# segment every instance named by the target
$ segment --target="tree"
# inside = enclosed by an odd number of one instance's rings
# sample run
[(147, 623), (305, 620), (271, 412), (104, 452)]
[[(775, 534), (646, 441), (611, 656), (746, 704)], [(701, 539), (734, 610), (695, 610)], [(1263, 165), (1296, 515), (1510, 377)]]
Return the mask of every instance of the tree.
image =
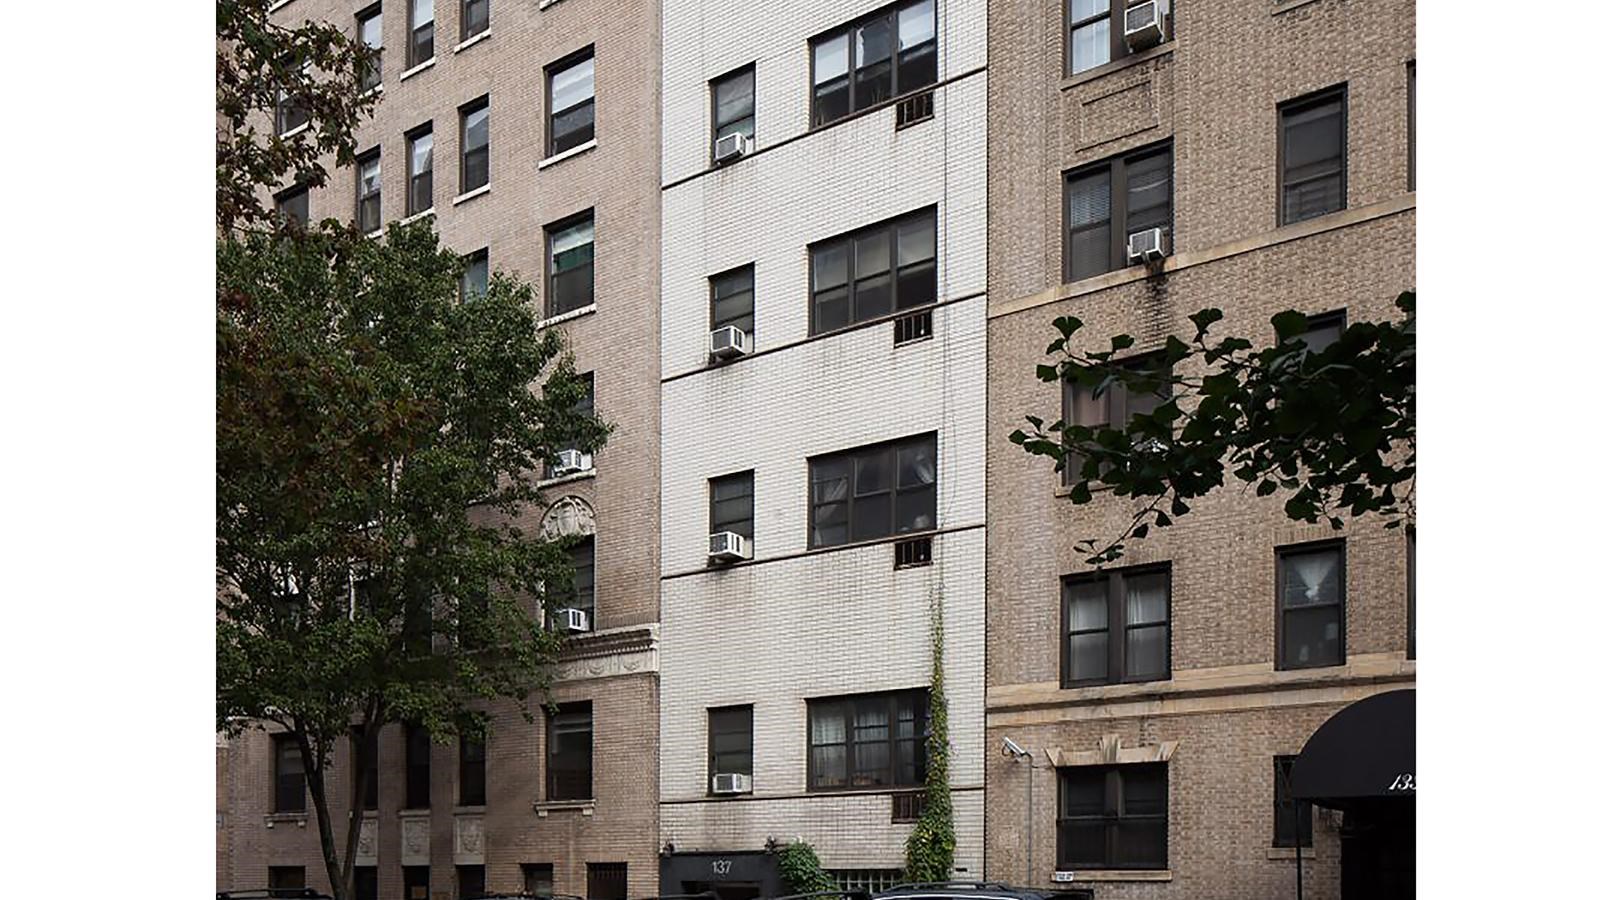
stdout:
[(1062, 381), (1097, 398), (1119, 391), (1140, 409), (1120, 424), (1070, 424), (1027, 415), (1028, 429), (1014, 431), (1009, 438), (1028, 452), (1054, 459), (1056, 471), (1074, 472), (1069, 497), (1074, 504), (1087, 504), (1101, 491), (1137, 501), (1127, 529), (1108, 542), (1085, 538), (1074, 547), (1096, 566), (1122, 557), (1127, 540), (1146, 537), (1151, 522), (1163, 528), (1190, 511), (1190, 502), (1222, 487), (1230, 475), (1263, 497), (1285, 490), (1284, 511), (1290, 519), (1342, 528), (1345, 518), (1377, 513), (1393, 528), (1413, 521), (1415, 463), (1415, 294), (1407, 291), (1396, 300), (1401, 320), (1353, 324), (1327, 346), (1313, 353), (1304, 340), (1309, 317), (1292, 309), (1272, 316), (1276, 344), (1258, 349), (1241, 337), (1213, 338), (1211, 329), (1224, 318), (1221, 311), (1207, 308), (1189, 317), (1196, 330), (1191, 343), (1171, 335), (1155, 352), (1130, 359), (1122, 355), (1136, 343), (1128, 334), (1114, 336), (1108, 349), (1079, 354), (1071, 342), (1084, 323), (1072, 316), (1054, 320), (1058, 333), (1045, 352), (1056, 359), (1038, 366), (1037, 377), (1047, 383)]
[[(331, 22), (309, 22), (290, 28), (271, 22), (268, 11), (274, 0), (217, 0), (216, 131), (216, 213), (219, 232), (268, 222), (270, 210), (262, 203), (262, 192), (291, 182), (319, 188), (329, 175), (322, 161), (329, 156), (341, 167), (354, 162), (356, 127), (375, 110), (379, 94), (360, 90), (361, 74), (377, 57)], [(280, 109), (286, 115), (305, 119), (306, 127), (280, 136), (275, 126)]]
[[(597, 449), (608, 426), (573, 409), (587, 389), (576, 377), (557, 330), (539, 330), (530, 287), (497, 272), (483, 295), (459, 301), (462, 259), (440, 248), (428, 222), (390, 227), (385, 240), (370, 240), (330, 223), (290, 235), (258, 231), (219, 238), (217, 259), (217, 720), (230, 734), (271, 722), (299, 747), (335, 898), (349, 897), (365, 775), (383, 725), (417, 721), (434, 733), (482, 737), (487, 702), (506, 697), (521, 702), (545, 686), (558, 641), (531, 613), (573, 578), (563, 546), (525, 534), (516, 523), (540, 502), (535, 473), (562, 448)], [(326, 782), (335, 747), (354, 730), (350, 816), (341, 845), (336, 839)]]

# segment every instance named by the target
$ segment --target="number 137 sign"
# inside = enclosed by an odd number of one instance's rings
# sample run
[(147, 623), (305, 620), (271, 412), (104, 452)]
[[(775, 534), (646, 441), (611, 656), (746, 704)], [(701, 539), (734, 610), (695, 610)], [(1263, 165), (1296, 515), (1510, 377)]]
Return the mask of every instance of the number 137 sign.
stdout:
[(1387, 790), (1391, 792), (1416, 792), (1415, 783), (1413, 773), (1401, 773), (1395, 777)]

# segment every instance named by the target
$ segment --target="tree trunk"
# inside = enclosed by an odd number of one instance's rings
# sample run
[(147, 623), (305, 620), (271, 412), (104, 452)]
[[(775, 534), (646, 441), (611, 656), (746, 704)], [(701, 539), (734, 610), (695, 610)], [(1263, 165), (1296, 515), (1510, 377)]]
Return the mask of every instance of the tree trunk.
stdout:
[(343, 863), (339, 880), (346, 888), (346, 897), (353, 897), (353, 878), (354, 858), (358, 846), (361, 826), (364, 818), (368, 771), (367, 763), (377, 751), (377, 742), (382, 723), (376, 721), (375, 704), (369, 704), (364, 721), (360, 726), (361, 740), (351, 742), (351, 795), (349, 799), (349, 821), (345, 838)]
[(308, 737), (302, 732), (296, 732), (295, 736), (300, 748), (304, 762), (305, 776), (316, 813), (318, 830), (325, 868), (328, 875), (334, 900), (350, 900), (349, 883), (344, 876), (344, 868), (340, 863), (338, 849), (335, 844), (326, 788), (325, 775), (328, 753), (327, 748), (321, 748), (323, 752), (313, 757)]

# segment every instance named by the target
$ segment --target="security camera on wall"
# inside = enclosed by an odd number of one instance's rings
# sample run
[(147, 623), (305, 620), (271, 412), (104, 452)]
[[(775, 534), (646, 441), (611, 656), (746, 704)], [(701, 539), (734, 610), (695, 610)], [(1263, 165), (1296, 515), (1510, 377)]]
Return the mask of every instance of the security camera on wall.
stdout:
[(1027, 752), (1011, 739), (1007, 737), (1003, 739), (1002, 752), (1006, 755), (1013, 758), (1018, 758), (1027, 754)]

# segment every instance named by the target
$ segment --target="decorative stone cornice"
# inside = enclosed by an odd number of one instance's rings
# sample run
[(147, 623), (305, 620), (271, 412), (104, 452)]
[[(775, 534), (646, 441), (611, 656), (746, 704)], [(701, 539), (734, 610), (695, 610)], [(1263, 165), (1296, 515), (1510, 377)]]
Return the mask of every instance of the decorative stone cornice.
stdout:
[(556, 680), (567, 681), (659, 672), (658, 652), (659, 642), (658, 625), (652, 623), (648, 625), (608, 630), (568, 638), (559, 655), (556, 667)]

